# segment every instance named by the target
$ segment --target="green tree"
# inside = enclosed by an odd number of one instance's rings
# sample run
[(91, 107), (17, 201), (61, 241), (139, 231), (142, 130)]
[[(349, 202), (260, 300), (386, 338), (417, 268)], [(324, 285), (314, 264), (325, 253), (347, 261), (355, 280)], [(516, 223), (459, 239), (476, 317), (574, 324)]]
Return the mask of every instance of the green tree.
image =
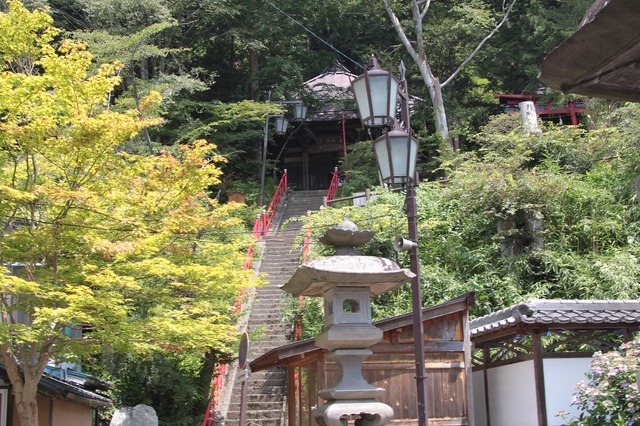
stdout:
[(132, 407), (142, 403), (154, 407), (161, 426), (189, 426), (201, 423), (208, 400), (213, 370), (213, 365), (202, 357), (196, 357), (177, 352), (167, 353), (154, 352), (146, 355), (107, 353), (100, 355), (99, 368), (112, 387), (110, 394), (116, 407)]
[[(81, 42), (62, 40), (56, 47), (52, 43), (58, 34), (47, 12), (39, 10), (29, 12), (17, 1), (11, 1), (8, 12), (0, 14), (0, 148), (0, 214), (3, 230), (0, 246), (1, 278), (0, 358), (13, 387), (21, 425), (37, 426), (37, 385), (49, 360), (72, 360), (108, 348), (116, 352), (176, 351), (201, 355), (209, 351), (229, 352), (235, 338), (233, 302), (253, 278), (242, 272), (242, 227), (233, 216), (232, 206), (221, 206), (207, 196), (206, 189), (219, 181), (221, 157), (215, 153), (215, 147), (202, 141), (151, 157), (126, 154), (121, 145), (147, 127), (159, 124), (161, 120), (144, 118), (145, 110), (160, 102), (158, 93), (144, 98), (137, 109), (121, 112), (108, 109), (107, 98), (117, 85), (120, 63), (106, 64), (90, 74), (92, 57)], [(17, 321), (25, 313), (29, 321)]]
[[(462, 2), (435, 2), (420, 0), (412, 0), (410, 4), (411, 18), (405, 21), (400, 19), (390, 0), (383, 0), (384, 6), (403, 45), (417, 66), (429, 93), (433, 108), (437, 134), (444, 140), (451, 142), (442, 89), (453, 81), (470, 63), (487, 43), (507, 21), (516, 1), (504, 2), (500, 12), (496, 18), (489, 4), (481, 0), (474, 0)], [(445, 56), (452, 64), (440, 64), (440, 69), (450, 74), (443, 81), (437, 76), (434, 61), (439, 43), (433, 41), (434, 28), (446, 31), (438, 35), (445, 51), (450, 51), (450, 56)], [(445, 21), (444, 25), (428, 26), (426, 20), (429, 14), (436, 14), (435, 9), (441, 9), (438, 16)], [(446, 15), (442, 14), (444, 8)]]

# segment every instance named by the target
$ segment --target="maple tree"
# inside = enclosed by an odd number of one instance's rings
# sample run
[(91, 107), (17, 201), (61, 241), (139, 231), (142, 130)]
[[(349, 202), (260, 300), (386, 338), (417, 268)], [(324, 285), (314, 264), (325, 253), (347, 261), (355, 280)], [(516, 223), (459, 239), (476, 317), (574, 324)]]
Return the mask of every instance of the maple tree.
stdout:
[(25, 426), (38, 425), (37, 385), (49, 361), (72, 361), (104, 349), (133, 352), (164, 351), (184, 352), (227, 351), (234, 340), (233, 302), (244, 288), (253, 284), (250, 272), (241, 271), (245, 238), (230, 205), (220, 205), (208, 196), (205, 189), (219, 182), (221, 157), (215, 153), (215, 146), (201, 140), (149, 158), (128, 153), (121, 147), (144, 129), (161, 123), (159, 119), (145, 116), (145, 111), (159, 102), (160, 96), (153, 93), (141, 101), (139, 107), (125, 112), (110, 111), (107, 100), (119, 82), (117, 62), (104, 65), (91, 72), (92, 57), (82, 42), (57, 39), (59, 33), (46, 10), (27, 11), (19, 1), (10, 1), (8, 11), (0, 14), (0, 218), (3, 227), (0, 242), (0, 315), (0, 358), (14, 391), (20, 423)]

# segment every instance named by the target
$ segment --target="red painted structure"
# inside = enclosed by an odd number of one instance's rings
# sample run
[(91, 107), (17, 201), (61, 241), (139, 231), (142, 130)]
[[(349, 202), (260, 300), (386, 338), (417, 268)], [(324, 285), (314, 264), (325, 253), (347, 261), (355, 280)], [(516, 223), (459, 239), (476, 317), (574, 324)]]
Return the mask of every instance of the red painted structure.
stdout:
[[(243, 266), (244, 270), (252, 269), (253, 265), (253, 258), (255, 243), (268, 234), (268, 232), (277, 209), (288, 190), (288, 176), (286, 168), (267, 210), (262, 213), (257, 215), (252, 231), (253, 240), (247, 251), (246, 260)], [(215, 410), (219, 395), (224, 385), (224, 377), (227, 372), (227, 363), (216, 363), (212, 380), (209, 399), (202, 426), (212, 426), (215, 419)], [(235, 313), (239, 313), (245, 296), (242, 294), (234, 304)]]
[(530, 101), (534, 102), (537, 114), (541, 119), (554, 121), (560, 124), (565, 124), (578, 125), (578, 114), (586, 111), (586, 107), (585, 102), (581, 99), (570, 101), (560, 105), (556, 104), (551, 101), (543, 102), (544, 95), (538, 94), (502, 94), (494, 93), (494, 97), (498, 98), (501, 105), (505, 112), (518, 112), (519, 108), (518, 104), (521, 102)]

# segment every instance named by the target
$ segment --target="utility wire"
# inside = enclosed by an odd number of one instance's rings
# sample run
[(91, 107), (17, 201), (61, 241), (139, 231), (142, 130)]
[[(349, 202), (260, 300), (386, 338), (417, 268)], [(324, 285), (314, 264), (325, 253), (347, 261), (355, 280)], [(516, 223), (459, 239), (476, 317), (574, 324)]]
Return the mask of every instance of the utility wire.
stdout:
[(301, 27), (310, 34), (316, 38), (336, 52), (363, 70), (365, 70), (364, 66), (352, 59), (344, 53), (339, 50), (329, 43), (312, 31), (306, 27), (300, 22), (288, 14), (268, 0), (265, 0), (269, 5), (285, 16), (293, 22)]

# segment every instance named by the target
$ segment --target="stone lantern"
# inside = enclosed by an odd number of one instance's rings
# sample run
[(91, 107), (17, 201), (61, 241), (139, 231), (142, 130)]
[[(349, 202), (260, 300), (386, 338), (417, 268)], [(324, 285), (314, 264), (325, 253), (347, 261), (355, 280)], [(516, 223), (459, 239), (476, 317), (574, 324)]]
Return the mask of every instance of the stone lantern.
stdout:
[(319, 391), (319, 396), (328, 402), (315, 409), (313, 415), (319, 426), (346, 426), (353, 419), (358, 426), (376, 426), (388, 424), (393, 417), (393, 408), (375, 399), (386, 390), (368, 384), (362, 374), (362, 362), (373, 353), (369, 348), (382, 339), (383, 332), (372, 324), (371, 311), (371, 297), (385, 293), (411, 280), (414, 274), (406, 269), (400, 269), (396, 263), (386, 258), (360, 255), (355, 247), (367, 243), (374, 235), (374, 231), (359, 231), (354, 223), (346, 221), (336, 227), (328, 230), (321, 239), (323, 243), (336, 247), (336, 255), (316, 259), (298, 267), (291, 279), (280, 288), (297, 296), (321, 296), (324, 300), (325, 317), (323, 330), (315, 339), (316, 346), (330, 351), (328, 358), (338, 364), (340, 372), (338, 382), (333, 387)]

